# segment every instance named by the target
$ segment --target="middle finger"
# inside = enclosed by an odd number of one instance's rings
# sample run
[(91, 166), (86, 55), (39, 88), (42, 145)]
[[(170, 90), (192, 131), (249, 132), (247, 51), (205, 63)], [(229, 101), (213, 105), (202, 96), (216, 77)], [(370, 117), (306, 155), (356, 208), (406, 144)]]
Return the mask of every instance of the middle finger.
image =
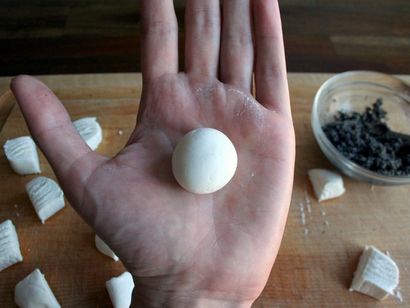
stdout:
[(223, 18), (222, 33), (220, 78), (222, 82), (232, 84), (250, 92), (251, 88), (252, 74), (253, 70), (254, 52), (252, 35), (251, 18), (250, 0), (225, 0), (223, 3)]
[(186, 35), (185, 44), (186, 72), (197, 76), (216, 77), (217, 73), (219, 59), (220, 37), (220, 9), (219, 0), (187, 0), (185, 18)]

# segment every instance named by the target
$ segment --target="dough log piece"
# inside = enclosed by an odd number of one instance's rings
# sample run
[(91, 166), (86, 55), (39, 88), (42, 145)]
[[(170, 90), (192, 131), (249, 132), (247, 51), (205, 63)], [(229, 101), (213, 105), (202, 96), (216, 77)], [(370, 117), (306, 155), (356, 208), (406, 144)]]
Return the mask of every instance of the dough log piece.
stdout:
[(389, 256), (372, 246), (366, 246), (360, 258), (358, 266), (354, 274), (354, 277), (349, 290), (359, 292), (380, 300), (384, 299), (390, 295), (393, 295), (399, 284), (399, 270), (396, 264)]
[(117, 277), (112, 278), (106, 282), (106, 287), (110, 297), (112, 303), (115, 308), (127, 308), (130, 306), (132, 298), (132, 294), (134, 287), (134, 282), (132, 276), (129, 272), (125, 272)]
[(97, 235), (95, 235), (95, 245), (98, 251), (99, 251), (103, 254), (111, 258), (115, 261), (118, 261), (119, 259), (118, 257), (104, 241)]
[(20, 262), (24, 259), (21, 254), (19, 242), (16, 230), (11, 220), (6, 220), (0, 224), (0, 272), (6, 268), (16, 263)]
[(59, 186), (55, 181), (51, 179), (46, 177), (41, 176), (32, 180), (26, 184), (26, 190), (30, 199), (39, 218), (43, 224), (49, 218), (62, 209), (65, 205), (63, 192)]
[(95, 117), (85, 117), (87, 118), (82, 118), (75, 121), (72, 123), (80, 135), (87, 144), (93, 151), (97, 149), (99, 145), (102, 141), (102, 129)]
[(30, 136), (23, 136), (11, 140), (7, 140), (3, 147), (6, 156), (13, 170), (18, 174), (23, 175), (32, 174), (36, 174), (41, 173), (39, 159), (37, 151), (36, 146), (33, 140)]
[(61, 307), (54, 295), (47, 282), (44, 276), (39, 269), (35, 269), (32, 273), (27, 276), (16, 285), (15, 290), (15, 302), (19, 307), (24, 308), (38, 308), (42, 307), (49, 308), (59, 308)]
[(319, 202), (326, 200), (335, 198), (341, 196), (345, 191), (342, 177), (338, 173), (334, 172), (324, 169), (310, 169), (308, 173), (310, 180), (314, 189), (315, 194)]

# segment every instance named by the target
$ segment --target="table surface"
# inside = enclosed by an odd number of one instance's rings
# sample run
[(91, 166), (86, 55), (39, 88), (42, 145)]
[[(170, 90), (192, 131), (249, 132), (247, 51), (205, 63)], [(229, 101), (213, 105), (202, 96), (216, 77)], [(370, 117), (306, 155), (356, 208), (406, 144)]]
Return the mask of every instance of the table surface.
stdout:
[[(363, 295), (347, 291), (361, 252), (365, 245), (371, 244), (384, 251), (389, 251), (401, 270), (400, 286), (403, 297), (403, 305), (407, 305), (410, 292), (410, 278), (407, 270), (410, 266), (410, 247), (408, 243), (410, 210), (410, 186), (392, 187), (374, 186), (344, 177), (347, 191), (342, 197), (319, 204), (314, 197), (306, 172), (312, 168), (333, 168), (321, 152), (315, 141), (310, 126), (310, 112), (314, 94), (330, 74), (313, 74), (293, 73), (288, 75), (296, 135), (297, 153), (294, 187), (287, 225), (281, 248), (267, 284), (260, 298), (254, 303), (254, 307), (374, 307), (394, 306), (401, 303), (392, 298), (379, 302)], [(0, 307), (13, 307), (13, 290), (16, 283), (37, 267), (43, 271), (57, 298), (63, 307), (109, 307), (109, 299), (103, 283), (113, 276), (121, 273), (124, 269), (120, 263), (116, 263), (98, 253), (93, 246), (93, 232), (69, 206), (42, 225), (36, 216), (24, 191), (24, 184), (34, 176), (18, 176), (12, 172), (3, 153), (0, 157), (0, 222), (11, 218), (18, 230), (24, 261), (9, 268), (0, 273)], [(104, 130), (104, 140), (98, 151), (107, 155), (113, 155), (123, 146), (135, 123), (135, 115), (141, 90), (141, 74), (90, 74), (86, 75), (43, 76), (39, 77), (50, 86), (63, 101), (73, 119), (90, 115), (97, 116)], [(14, 100), (8, 89), (10, 78), (0, 78), (0, 92), (5, 93), (0, 99), (0, 126), (2, 117), (7, 119), (0, 132), (0, 141), (2, 145), (6, 140), (28, 133), (19, 109), (13, 107)], [(53, 173), (44, 157), (40, 155), (42, 175), (54, 177)], [(410, 83), (410, 76), (399, 77)]]

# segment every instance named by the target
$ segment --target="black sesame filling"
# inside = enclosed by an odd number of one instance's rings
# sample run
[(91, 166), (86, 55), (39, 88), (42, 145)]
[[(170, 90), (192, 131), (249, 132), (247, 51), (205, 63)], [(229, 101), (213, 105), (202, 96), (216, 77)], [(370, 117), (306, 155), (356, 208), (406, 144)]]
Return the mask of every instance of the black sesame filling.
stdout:
[(382, 108), (382, 99), (378, 99), (371, 107), (367, 107), (363, 113), (354, 112), (348, 113), (339, 111), (334, 117), (334, 121), (323, 126), (322, 128), (330, 142), (346, 157), (361, 166), (367, 169), (384, 175), (393, 176), (405, 176), (410, 175), (410, 135), (404, 135), (391, 131), (386, 124), (387, 115), (386, 111)]

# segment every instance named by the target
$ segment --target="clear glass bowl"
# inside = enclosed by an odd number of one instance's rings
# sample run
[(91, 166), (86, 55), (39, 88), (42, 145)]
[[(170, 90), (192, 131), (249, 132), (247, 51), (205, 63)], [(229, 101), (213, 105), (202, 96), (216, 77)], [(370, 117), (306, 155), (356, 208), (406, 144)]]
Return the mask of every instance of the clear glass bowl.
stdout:
[(319, 89), (314, 99), (311, 117), (311, 122), (314, 135), (319, 146), (329, 161), (343, 173), (355, 179), (368, 182), (373, 184), (392, 185), (410, 184), (410, 176), (390, 176), (384, 175), (371, 171), (360, 166), (347, 158), (337, 150), (337, 149), (328, 139), (322, 129), (323, 125), (334, 120), (334, 115), (339, 111), (349, 112), (354, 111), (362, 113), (366, 107), (370, 106), (380, 97), (383, 101), (383, 108), (387, 113), (387, 124), (390, 129), (396, 132), (410, 135), (410, 87), (402, 81), (389, 75), (368, 71), (351, 71), (335, 75), (324, 83)]

